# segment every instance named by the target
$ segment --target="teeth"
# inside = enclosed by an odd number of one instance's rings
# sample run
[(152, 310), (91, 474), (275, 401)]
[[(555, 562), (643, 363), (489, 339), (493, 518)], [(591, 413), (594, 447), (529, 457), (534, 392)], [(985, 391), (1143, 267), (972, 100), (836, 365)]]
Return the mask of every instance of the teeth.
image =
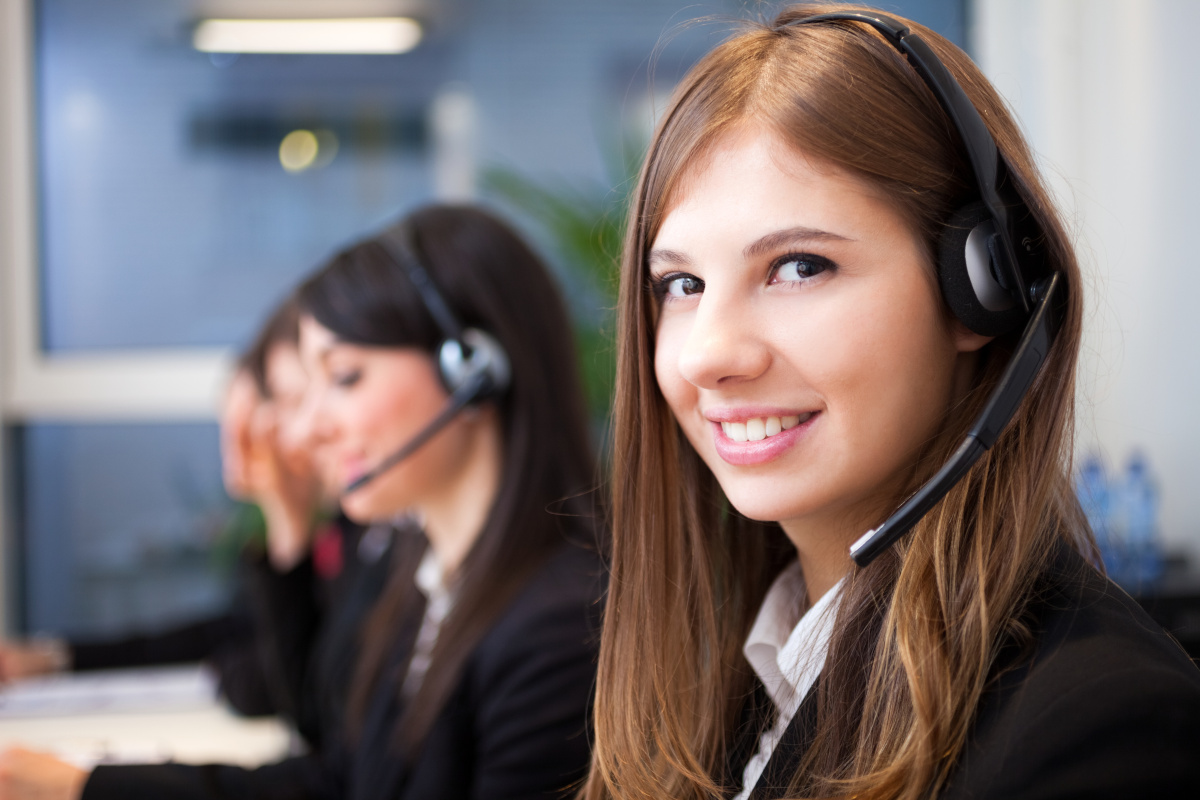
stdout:
[(723, 431), (728, 438), (736, 442), (759, 441), (799, 425), (802, 418), (806, 420), (811, 417), (811, 413), (803, 415), (783, 416), (774, 416), (763, 418), (754, 418), (741, 422), (721, 422)]

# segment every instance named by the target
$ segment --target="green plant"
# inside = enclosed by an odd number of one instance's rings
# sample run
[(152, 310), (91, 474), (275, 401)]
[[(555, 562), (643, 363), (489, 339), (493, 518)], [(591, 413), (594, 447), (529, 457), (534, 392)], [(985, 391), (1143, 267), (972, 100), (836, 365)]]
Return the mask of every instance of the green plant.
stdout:
[[(495, 166), (484, 171), (483, 180), (485, 190), (520, 211), (541, 228), (568, 274), (568, 280), (576, 283), (590, 301), (573, 307), (580, 367), (592, 417), (604, 425), (610, 413), (615, 375), (614, 314), (617, 292), (620, 254), (630, 190), (638, 161), (625, 157), (609, 172), (617, 173), (611, 183), (599, 181), (535, 180), (510, 169)], [(623, 155), (634, 151), (631, 147), (623, 147)]]

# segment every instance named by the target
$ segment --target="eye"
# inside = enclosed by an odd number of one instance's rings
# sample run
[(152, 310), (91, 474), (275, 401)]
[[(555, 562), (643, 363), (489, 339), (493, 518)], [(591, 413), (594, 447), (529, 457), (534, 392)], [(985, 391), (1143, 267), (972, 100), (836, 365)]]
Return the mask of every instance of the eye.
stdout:
[(784, 283), (797, 283), (811, 279), (824, 272), (835, 270), (835, 265), (825, 257), (809, 254), (789, 254), (775, 261), (771, 270), (771, 277), (769, 282), (773, 284)]
[(362, 376), (361, 370), (357, 369), (336, 371), (331, 374), (331, 381), (334, 386), (341, 388), (350, 388), (359, 382)]
[(704, 286), (704, 281), (692, 275), (684, 273), (672, 273), (666, 275), (652, 278), (652, 289), (655, 296), (658, 300), (683, 298), (703, 292)]

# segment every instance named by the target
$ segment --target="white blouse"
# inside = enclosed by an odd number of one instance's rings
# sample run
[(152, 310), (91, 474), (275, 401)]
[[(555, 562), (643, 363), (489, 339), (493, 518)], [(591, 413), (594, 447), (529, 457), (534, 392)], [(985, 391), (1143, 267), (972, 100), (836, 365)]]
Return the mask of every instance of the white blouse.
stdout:
[(742, 650), (778, 711), (775, 725), (761, 734), (758, 749), (743, 770), (743, 789), (734, 800), (746, 800), (768, 764), (772, 754), (798, 709), (824, 667), (844, 578), (827, 591), (812, 607), (804, 612), (806, 587), (798, 560), (788, 567), (776, 578), (766, 596)]
[(401, 689), (401, 696), (410, 701), (418, 692), (430, 665), (432, 653), (443, 622), (453, 606), (456, 594), (446, 585), (444, 571), (432, 547), (428, 547), (414, 576), (414, 583), (427, 599), (423, 619), (414, 644), (413, 651)]

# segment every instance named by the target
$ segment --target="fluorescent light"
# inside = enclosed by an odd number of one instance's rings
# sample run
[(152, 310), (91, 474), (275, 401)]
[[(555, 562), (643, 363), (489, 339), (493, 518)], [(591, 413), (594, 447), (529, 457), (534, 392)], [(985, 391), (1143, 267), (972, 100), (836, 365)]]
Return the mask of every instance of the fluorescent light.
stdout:
[(198, 24), (193, 35), (193, 44), (196, 50), (213, 53), (363, 54), (399, 54), (412, 49), (421, 39), (422, 32), (418, 21), (405, 17), (377, 17), (371, 18), (255, 20), (245, 19), (207, 19)]

